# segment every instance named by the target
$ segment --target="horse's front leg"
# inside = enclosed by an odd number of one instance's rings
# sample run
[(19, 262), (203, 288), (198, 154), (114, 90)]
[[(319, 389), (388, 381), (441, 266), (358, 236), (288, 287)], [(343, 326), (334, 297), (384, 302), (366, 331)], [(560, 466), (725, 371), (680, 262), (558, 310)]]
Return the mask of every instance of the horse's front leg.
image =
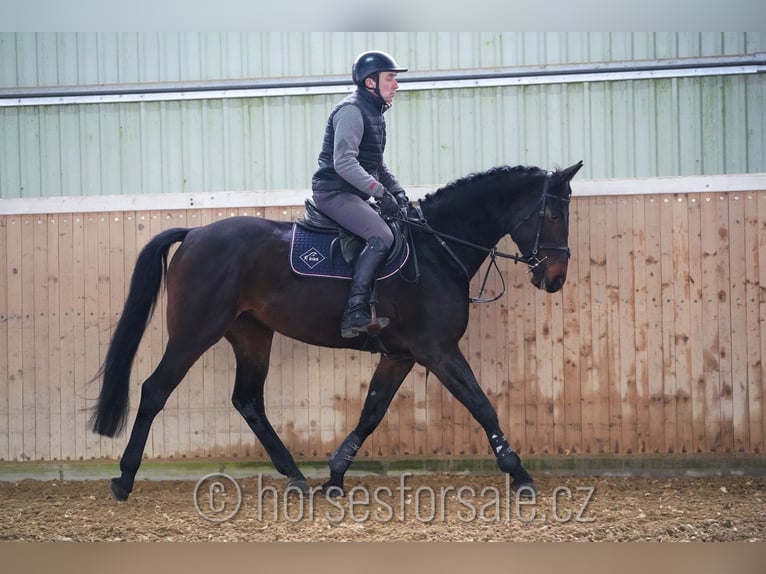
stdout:
[(522, 464), (519, 455), (512, 449), (501, 428), (494, 408), (479, 384), (468, 363), (457, 346), (448, 351), (431, 357), (426, 365), (440, 380), (454, 397), (465, 406), (485, 431), (500, 470), (510, 475), (513, 480), (512, 484), (515, 491), (521, 495), (530, 495), (535, 492), (533, 480)]
[(382, 420), (395, 394), (414, 364), (413, 360), (399, 360), (384, 356), (377, 367), (370, 384), (362, 411), (357, 426), (345, 439), (331, 457), (329, 461), (330, 471), (330, 479), (323, 484), (324, 492), (329, 496), (344, 496), (344, 476), (366, 438), (374, 431)]

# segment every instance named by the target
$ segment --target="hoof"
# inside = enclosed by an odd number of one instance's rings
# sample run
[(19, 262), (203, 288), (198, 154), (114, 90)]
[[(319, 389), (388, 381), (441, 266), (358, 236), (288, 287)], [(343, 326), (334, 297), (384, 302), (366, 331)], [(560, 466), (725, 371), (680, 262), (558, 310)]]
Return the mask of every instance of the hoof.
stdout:
[(533, 481), (529, 481), (521, 482), (513, 481), (512, 488), (516, 496), (520, 499), (535, 499), (538, 493)]
[(130, 491), (122, 487), (119, 482), (119, 479), (115, 478), (111, 480), (111, 493), (114, 498), (119, 501), (125, 501), (129, 498)]
[(308, 482), (304, 477), (299, 479), (291, 479), (288, 481), (287, 490), (294, 490), (298, 491), (303, 494), (310, 494), (311, 490)]
[(331, 483), (327, 482), (322, 485), (322, 491), (327, 498), (333, 498), (342, 497), (346, 495), (342, 487)]

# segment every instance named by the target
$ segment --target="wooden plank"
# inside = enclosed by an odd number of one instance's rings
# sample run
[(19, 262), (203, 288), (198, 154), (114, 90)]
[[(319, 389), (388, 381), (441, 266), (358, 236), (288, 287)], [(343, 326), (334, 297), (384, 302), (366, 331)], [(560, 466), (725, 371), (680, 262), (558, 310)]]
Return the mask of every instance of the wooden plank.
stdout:
[(705, 437), (705, 387), (703, 341), (703, 333), (705, 320), (702, 308), (703, 297), (702, 288), (702, 257), (701, 201), (699, 196), (690, 194), (687, 198), (687, 208), (689, 212), (689, 254), (688, 258), (689, 304), (689, 348), (691, 361), (690, 366), (689, 379), (691, 395), (692, 452), (699, 453), (705, 452), (707, 448)]
[(633, 217), (635, 198), (621, 198), (615, 201), (617, 208), (616, 218), (618, 231), (617, 247), (618, 251), (618, 300), (619, 331), (618, 336), (619, 368), (620, 422), (620, 439), (621, 451), (630, 454), (636, 453), (638, 449), (637, 433), (636, 338), (635, 328), (636, 322), (635, 312), (634, 261), (636, 257), (633, 242)]
[(591, 380), (591, 394), (595, 399), (593, 416), (594, 428), (593, 443), (586, 446), (586, 451), (595, 454), (602, 454), (610, 451), (610, 411), (609, 388), (610, 383), (609, 366), (609, 334), (607, 317), (608, 301), (607, 285), (606, 216), (606, 198), (593, 198), (591, 220), (589, 226), (591, 257), (591, 291), (592, 343), (593, 363), (594, 367)]
[(671, 453), (676, 452), (678, 443), (676, 377), (675, 307), (673, 282), (674, 278), (673, 229), (673, 207), (671, 203), (672, 199), (667, 197), (662, 197), (660, 205), (661, 271), (662, 283), (661, 287), (662, 307), (662, 361), (664, 376), (663, 394), (664, 408), (664, 452)]
[(552, 438), (551, 453), (563, 453), (567, 448), (565, 440), (566, 436), (566, 399), (564, 389), (564, 322), (562, 314), (562, 292), (549, 294), (548, 298), (551, 311), (550, 338), (551, 344), (551, 394)]
[(521, 453), (527, 452), (530, 446), (527, 436), (526, 414), (525, 355), (526, 346), (525, 341), (525, 330), (524, 311), (526, 307), (526, 299), (522, 294), (528, 283), (527, 277), (520, 266), (509, 266), (506, 278), (509, 290), (506, 296), (508, 300), (508, 323), (507, 354), (508, 358), (507, 375), (509, 384), (508, 391), (508, 411), (509, 423), (506, 429), (507, 437), (510, 445), (517, 451)]
[(536, 294), (525, 286), (520, 290), (520, 296), (524, 299), (523, 316), (524, 368), (522, 381), (525, 389), (524, 396), (525, 401), (524, 405), (526, 432), (526, 440), (527, 452), (532, 454), (542, 452), (540, 436), (538, 403), (541, 399), (538, 384), (537, 364), (538, 360), (537, 347), (537, 333), (538, 327)]
[(637, 453), (646, 453), (649, 446), (650, 427), (649, 422), (649, 411), (650, 405), (648, 367), (649, 361), (649, 354), (647, 302), (647, 230), (645, 197), (635, 197), (632, 202), (632, 221), (630, 227), (632, 231), (633, 255), (633, 329), (635, 345), (635, 448)]
[(100, 380), (89, 388), (84, 382), (94, 377), (96, 372), (89, 370), (88, 356), (86, 352), (88, 344), (86, 327), (88, 323), (87, 314), (91, 309), (86, 302), (86, 262), (89, 246), (89, 237), (86, 231), (86, 215), (81, 213), (72, 213), (72, 233), (73, 255), (72, 275), (73, 293), (72, 329), (74, 360), (73, 366), (74, 374), (74, 386), (73, 390), (74, 402), (73, 418), (74, 422), (74, 458), (81, 460), (87, 456), (87, 447), (92, 433), (87, 426), (86, 409), (88, 405), (86, 395), (95, 397), (100, 386)]
[(660, 225), (660, 212), (663, 199), (657, 195), (649, 195), (644, 202), (644, 217), (646, 224), (646, 249), (645, 266), (646, 296), (646, 337), (650, 360), (647, 365), (646, 395), (648, 400), (647, 425), (647, 452), (656, 453), (665, 452), (664, 428), (665, 424), (664, 401), (664, 380), (663, 357), (659, 349), (662, 342), (662, 281), (662, 237)]
[(763, 447), (762, 406), (763, 397), (762, 392), (763, 384), (761, 351), (760, 320), (759, 314), (760, 310), (759, 299), (761, 290), (759, 276), (759, 224), (758, 193), (747, 192), (742, 195), (744, 205), (745, 231), (745, 268), (747, 335), (747, 412), (749, 440), (745, 452), (756, 453), (761, 451)]
[(578, 252), (580, 245), (578, 218), (577, 210), (584, 206), (575, 201), (570, 204), (570, 225), (569, 240), (570, 250), (576, 253), (570, 261), (568, 266), (567, 281), (563, 289), (561, 310), (563, 325), (562, 341), (563, 361), (563, 372), (561, 392), (563, 403), (563, 416), (564, 430), (560, 445), (564, 454), (582, 452), (582, 415), (581, 366), (580, 315), (577, 303), (582, 300), (584, 280), (579, 273), (578, 259), (584, 255)]
[[(76, 454), (75, 428), (71, 422), (75, 420), (75, 397), (79, 382), (75, 376), (77, 361), (75, 354), (75, 339), (78, 333), (75, 328), (76, 324), (75, 279), (74, 271), (76, 246), (74, 242), (73, 226), (74, 214), (59, 214), (57, 219), (59, 280), (59, 327), (60, 361), (59, 365), (60, 389), (61, 435), (60, 439), (62, 460), (69, 460)], [(92, 389), (98, 389), (98, 382), (93, 382)]]
[(28, 281), (32, 277), (32, 284), (24, 283), (21, 298), (22, 327), (21, 331), (22, 355), (22, 393), (23, 447), (21, 455), (24, 460), (37, 459), (36, 428), (36, 403), (35, 370), (36, 349), (35, 330), (35, 292), (34, 287), (35, 267), (35, 216), (22, 216), (21, 221), (21, 276)]
[(749, 448), (748, 362), (747, 357), (748, 342), (747, 297), (745, 280), (747, 263), (745, 236), (745, 201), (740, 193), (727, 194), (729, 210), (729, 227), (730, 265), (729, 273), (731, 326), (732, 402), (733, 446), (735, 452), (746, 452)]
[(533, 377), (538, 388), (537, 413), (537, 435), (539, 452), (545, 454), (555, 452), (554, 443), (554, 420), (553, 411), (554, 407), (553, 386), (553, 374), (552, 303), (546, 293), (535, 292), (535, 305), (537, 321), (536, 344), (536, 371)]
[(33, 292), (33, 309), (32, 326), (34, 330), (35, 347), (32, 354), (34, 362), (34, 415), (35, 453), (33, 458), (40, 460), (51, 460), (50, 398), (51, 394), (51, 386), (48, 350), (50, 329), (49, 299), (50, 281), (48, 275), (48, 230), (47, 219), (43, 214), (32, 217), (32, 223), (34, 247), (33, 256), (34, 273), (32, 286)]
[(722, 451), (729, 453), (734, 451), (734, 419), (733, 406), (734, 366), (732, 358), (732, 298), (730, 278), (731, 261), (731, 236), (728, 199), (726, 195), (720, 194), (716, 198), (717, 216), (716, 227), (719, 237), (719, 249), (716, 268), (716, 276), (718, 288), (719, 307), (718, 320), (718, 354), (720, 366), (721, 424), (720, 428), (721, 438), (720, 442)]
[(60, 460), (62, 456), (62, 422), (69, 420), (62, 417), (61, 406), (62, 383), (65, 378), (61, 366), (60, 294), (61, 281), (60, 272), (61, 253), (59, 247), (60, 227), (59, 223), (62, 216), (51, 215), (43, 218), (44, 224), (47, 228), (47, 248), (48, 318), (48, 364), (49, 372), (46, 382), (49, 394), (48, 411), (49, 439), (50, 443), (48, 458), (54, 460)]
[(8, 460), (24, 460), (24, 418), (23, 402), (24, 380), (23, 347), (23, 271), (22, 238), (23, 216), (12, 216), (8, 218), (6, 257), (9, 274), (7, 280), (8, 350), (7, 361), (8, 385)]
[(9, 407), (9, 389), (11, 382), (11, 373), (9, 369), (9, 326), (11, 322), (8, 303), (8, 297), (9, 277), (12, 273), (8, 265), (8, 229), (9, 221), (14, 216), (0, 216), (0, 379), (7, 383), (0, 385), (0, 461), (9, 460), (11, 451), (9, 434), (11, 423)]
[(700, 198), (701, 260), (701, 278), (703, 329), (702, 333), (703, 375), (705, 391), (705, 451), (715, 452), (721, 449), (721, 389), (719, 343), (719, 327), (718, 316), (719, 312), (718, 267), (719, 250), (724, 249), (719, 240), (719, 228), (717, 222), (717, 207), (718, 199), (716, 194), (706, 194)]
[(692, 393), (691, 386), (690, 318), (689, 303), (690, 299), (689, 272), (689, 231), (687, 197), (682, 194), (672, 199), (672, 234), (673, 274), (672, 278), (674, 303), (673, 334), (675, 365), (677, 433), (677, 442), (674, 449), (677, 452), (686, 453), (692, 450), (693, 438), (691, 398)]
[(617, 222), (618, 205), (619, 199), (607, 197), (605, 201), (605, 217), (604, 226), (606, 246), (606, 284), (605, 295), (606, 307), (605, 311), (608, 336), (608, 342), (606, 355), (608, 363), (607, 392), (609, 407), (608, 423), (609, 427), (609, 439), (607, 452), (616, 453), (624, 452), (622, 442), (622, 389), (622, 369), (620, 359), (620, 333), (621, 325), (619, 312), (620, 308), (620, 260), (621, 256), (619, 248), (621, 231)]
[(577, 308), (571, 311), (578, 315), (579, 335), (578, 353), (579, 371), (577, 381), (569, 381), (566, 383), (579, 386), (581, 427), (580, 441), (577, 447), (577, 452), (589, 452), (595, 441), (594, 417), (596, 398), (593, 392), (594, 369), (592, 316), (594, 311), (592, 304), (591, 273), (592, 257), (590, 241), (590, 222), (593, 201), (585, 198), (573, 199), (570, 209), (573, 216), (570, 225), (577, 228), (577, 242), (573, 244), (573, 260), (577, 268), (578, 280), (576, 298)]
[[(758, 214), (758, 282), (759, 324), (761, 369), (766, 361), (766, 289), (761, 288), (766, 284), (766, 191), (754, 192), (757, 198)], [(751, 396), (751, 401), (755, 404), (760, 406), (761, 441), (759, 445), (754, 445), (753, 451), (759, 454), (766, 452), (766, 378), (762, 376), (760, 388), (756, 396)]]

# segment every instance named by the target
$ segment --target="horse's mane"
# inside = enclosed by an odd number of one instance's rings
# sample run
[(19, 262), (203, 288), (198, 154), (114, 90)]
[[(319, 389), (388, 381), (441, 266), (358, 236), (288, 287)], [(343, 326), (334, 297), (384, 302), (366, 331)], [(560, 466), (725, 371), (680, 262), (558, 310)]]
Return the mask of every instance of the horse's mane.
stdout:
[(429, 193), (424, 197), (423, 202), (427, 203), (433, 200), (450, 193), (455, 189), (478, 183), (488, 178), (495, 177), (499, 175), (525, 175), (541, 172), (540, 168), (535, 166), (524, 166), (520, 165), (514, 166), (503, 165), (494, 167), (482, 172), (471, 173), (465, 176), (451, 182), (437, 189), (435, 192)]

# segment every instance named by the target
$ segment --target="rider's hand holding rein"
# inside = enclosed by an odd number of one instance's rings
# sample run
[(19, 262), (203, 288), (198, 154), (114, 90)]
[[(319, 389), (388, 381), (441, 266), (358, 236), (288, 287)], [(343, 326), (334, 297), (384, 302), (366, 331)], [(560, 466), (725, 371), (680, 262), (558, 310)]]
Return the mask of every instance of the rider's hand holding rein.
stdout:
[(381, 197), (376, 200), (380, 208), (381, 215), (387, 218), (393, 218), (400, 214), (400, 204), (389, 191), (386, 191)]

